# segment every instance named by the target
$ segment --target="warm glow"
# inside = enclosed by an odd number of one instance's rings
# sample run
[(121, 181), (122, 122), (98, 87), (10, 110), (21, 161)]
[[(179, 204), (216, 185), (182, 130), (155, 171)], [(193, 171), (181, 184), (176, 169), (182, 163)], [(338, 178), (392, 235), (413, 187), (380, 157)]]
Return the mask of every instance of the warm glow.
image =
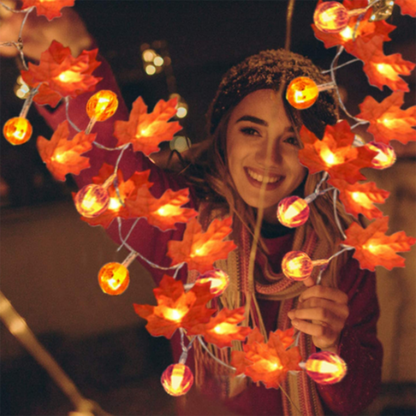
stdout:
[(320, 31), (327, 33), (338, 33), (344, 30), (347, 26), (349, 22), (349, 15), (348, 11), (342, 4), (335, 1), (330, 1), (328, 2), (322, 2), (315, 10), (313, 18), (315, 24)]
[(377, 155), (373, 158), (372, 163), (372, 167), (380, 170), (388, 168), (392, 166), (396, 161), (397, 157), (395, 152), (393, 148), (385, 143), (379, 142), (371, 142), (366, 145), (371, 150), (377, 152)]
[(204, 256), (207, 252), (207, 248), (205, 243), (204, 245), (200, 246), (197, 248), (193, 248), (192, 252), (190, 255), (191, 259), (192, 258), (199, 256)]
[(320, 384), (333, 384), (342, 380), (346, 374), (347, 370), (346, 363), (336, 354), (327, 351), (323, 351), (311, 355), (306, 362), (305, 368), (309, 376), (316, 382)]
[(129, 286), (130, 278), (128, 270), (125, 266), (121, 264), (116, 262), (112, 262), (107, 264), (103, 266), (99, 272), (98, 277), (99, 284), (103, 292), (110, 295), (118, 295), (123, 293), (127, 288)]
[(149, 75), (154, 75), (156, 73), (156, 69), (155, 66), (151, 65), (147, 65), (145, 69), (146, 73)]
[(341, 164), (345, 162), (344, 158), (341, 156), (339, 156), (330, 151), (327, 147), (324, 147), (320, 152), (321, 157), (327, 165), (329, 167), (335, 165)]
[(115, 198), (110, 198), (108, 209), (114, 211), (115, 211), (122, 207), (122, 205), (117, 197), (113, 197)]
[(159, 215), (164, 217), (169, 216), (175, 216), (180, 215), (181, 211), (181, 207), (174, 205), (170, 204), (166, 204), (159, 208), (156, 212)]
[(310, 258), (306, 253), (299, 251), (291, 251), (285, 255), (282, 261), (282, 270), (286, 277), (295, 281), (301, 281), (307, 279), (310, 275), (313, 269), (313, 264)]
[(51, 158), (51, 160), (62, 164), (66, 164), (69, 161), (74, 157), (74, 152), (69, 150), (69, 151), (60, 152), (59, 149), (57, 149), (54, 154)]
[(379, 254), (381, 248), (380, 245), (374, 244), (369, 244), (365, 246), (362, 248), (366, 249), (371, 252), (371, 253), (376, 255)]
[(101, 90), (95, 94), (88, 100), (86, 110), (89, 117), (92, 118), (94, 117), (97, 121), (104, 121), (111, 117), (116, 111), (118, 107), (118, 102), (117, 95), (113, 92), (109, 90)]
[(78, 72), (70, 71), (72, 70), (68, 70), (63, 72), (55, 78), (55, 80), (59, 80), (60, 82), (67, 83), (74, 83), (79, 82), (83, 79), (83, 75), (82, 75)]
[(295, 108), (300, 109), (305, 109), (313, 105), (316, 101), (319, 95), (318, 87), (315, 82), (311, 79), (307, 77), (298, 77), (291, 81), (287, 89), (286, 94), (286, 98), (291, 105)]
[(291, 196), (284, 199), (279, 202), (277, 210), (277, 217), (281, 224), (285, 226), (290, 228), (294, 228), (303, 225), (308, 219), (310, 210), (307, 202), (303, 199), (296, 196)]
[(92, 218), (96, 217), (104, 212), (108, 207), (110, 198), (106, 189), (99, 185), (92, 184), (84, 186), (76, 195), (75, 198), (75, 205), (78, 212), (83, 216), (88, 218)]
[(163, 65), (164, 64), (164, 60), (163, 59), (161, 56), (156, 56), (153, 61), (153, 64), (157, 67), (159, 67)]
[(283, 367), (280, 362), (275, 362), (267, 360), (262, 360), (262, 365), (263, 369), (269, 372), (271, 372), (282, 369)]
[(157, 56), (155, 51), (151, 49), (146, 49), (142, 54), (143, 60), (146, 62), (152, 62), (156, 56)]
[(183, 364), (175, 364), (168, 367), (163, 373), (161, 377), (161, 382), (163, 387), (167, 393), (173, 396), (180, 396), (185, 394), (189, 391), (193, 384), (194, 378), (192, 373), (189, 367)]
[(19, 145), (27, 142), (30, 138), (32, 134), (33, 129), (30, 123), (27, 119), (20, 117), (15, 117), (8, 120), (5, 124), (3, 128), (3, 134), (7, 141), (13, 145)]
[(238, 332), (239, 328), (236, 325), (227, 323), (222, 323), (220, 324), (219, 324), (212, 329), (212, 331), (219, 335), (228, 334), (232, 334)]
[(205, 283), (210, 282), (211, 286), (210, 287), (210, 292), (215, 296), (220, 296), (225, 291), (229, 284), (229, 276), (223, 271), (219, 269), (215, 269), (215, 270), (207, 272), (202, 275), (198, 278), (197, 283)]
[(171, 321), (175, 322), (179, 322), (183, 317), (189, 310), (188, 308), (175, 309), (167, 307), (163, 307), (162, 309), (161, 307), (161, 312), (164, 318)]
[(182, 106), (179, 106), (177, 110), (176, 115), (178, 118), (182, 118), (186, 117), (186, 116), (188, 112), (187, 108)]
[(352, 39), (353, 35), (353, 31), (348, 25), (345, 29), (340, 32), (341, 37), (345, 40), (349, 40)]
[(372, 64), (375, 65), (379, 73), (390, 79), (395, 79), (398, 77), (397, 73), (394, 69), (392, 65), (386, 64)]

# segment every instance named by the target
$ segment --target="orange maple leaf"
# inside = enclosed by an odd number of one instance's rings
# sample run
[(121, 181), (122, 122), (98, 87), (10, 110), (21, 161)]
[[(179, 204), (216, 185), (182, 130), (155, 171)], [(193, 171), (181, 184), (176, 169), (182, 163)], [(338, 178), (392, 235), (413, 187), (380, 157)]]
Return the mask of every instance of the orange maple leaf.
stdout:
[(22, 10), (35, 6), (37, 10), (37, 16), (44, 15), (49, 21), (56, 17), (61, 17), (61, 9), (65, 7), (71, 7), (75, 4), (75, 0), (52, 0), (47, 1), (43, 0), (23, 0)]
[(219, 348), (228, 347), (232, 347), (232, 341), (236, 340), (243, 341), (251, 331), (250, 327), (237, 326), (244, 320), (244, 307), (242, 307), (237, 309), (231, 310), (224, 308), (206, 324), (198, 324), (187, 331), (187, 335), (191, 336), (194, 335), (202, 335), (206, 342), (216, 345)]
[(192, 289), (185, 293), (182, 282), (174, 279), (166, 274), (161, 281), (159, 287), (153, 290), (157, 302), (157, 306), (134, 304), (135, 312), (140, 316), (148, 321), (146, 328), (152, 336), (164, 336), (170, 340), (175, 331), (179, 328), (189, 329), (199, 324), (208, 322), (215, 309), (208, 309), (206, 305), (214, 296), (209, 292), (210, 283), (195, 285)]
[[(107, 229), (114, 219), (118, 217), (126, 219), (130, 218), (131, 216), (126, 203), (130, 199), (134, 199), (139, 189), (143, 188), (148, 189), (154, 184), (148, 181), (150, 173), (150, 169), (142, 172), (136, 172), (125, 182), (121, 170), (118, 170), (116, 179), (119, 195), (118, 196), (114, 182), (108, 189), (108, 192), (110, 197), (110, 201), (108, 209), (98, 216), (93, 218), (80, 217), (82, 220), (93, 226), (97, 226), (99, 225)], [(114, 173), (114, 166), (104, 163), (97, 176), (92, 179), (93, 183), (98, 184), (102, 184)]]
[(308, 168), (311, 174), (323, 171), (328, 172), (330, 179), (328, 183), (333, 179), (342, 179), (351, 184), (366, 178), (360, 173), (360, 169), (372, 166), (372, 160), (377, 153), (364, 147), (351, 147), (354, 140), (354, 135), (351, 131), (349, 124), (345, 120), (332, 126), (328, 125), (325, 130), (324, 138), (320, 140), (304, 126), (300, 129), (300, 135), (305, 148), (299, 150), (299, 159), (302, 164)]
[(416, 2), (413, 0), (395, 0), (395, 4), (399, 6), (401, 10), (401, 14), (404, 15), (409, 15), (413, 17), (416, 17)]
[(374, 206), (374, 203), (383, 204), (390, 194), (389, 192), (378, 188), (374, 182), (369, 182), (361, 184), (358, 183), (351, 185), (344, 181), (340, 180), (332, 180), (332, 185), (340, 190), (339, 200), (343, 203), (346, 212), (351, 214), (356, 218), (358, 218), (358, 214), (362, 214), (369, 219), (379, 218), (383, 216), (383, 214), (378, 208)]
[(147, 114), (147, 107), (140, 96), (133, 104), (133, 107), (129, 117), (129, 121), (116, 121), (115, 124), (114, 136), (118, 139), (118, 145), (123, 145), (128, 143), (132, 143), (134, 151), (140, 151), (148, 156), (152, 153), (159, 151), (159, 144), (164, 141), (169, 141), (173, 139), (173, 135), (182, 128), (178, 122), (168, 122), (176, 113), (177, 99), (175, 98), (168, 101), (160, 100), (156, 105), (152, 113)]
[(237, 247), (233, 241), (221, 241), (231, 233), (232, 218), (228, 217), (222, 220), (214, 219), (209, 226), (206, 232), (202, 232), (202, 228), (196, 218), (193, 218), (187, 225), (182, 241), (174, 241), (172, 240), (168, 242), (168, 251), (167, 255), (172, 259), (172, 265), (176, 265), (181, 263), (186, 262), (188, 266), (188, 270), (198, 270), (201, 274), (214, 269), (213, 263), (220, 259), (226, 259), (229, 253)]
[(382, 266), (389, 270), (395, 267), (404, 267), (405, 263), (405, 259), (395, 253), (409, 251), (411, 246), (416, 243), (416, 238), (409, 237), (402, 231), (396, 233), (390, 236), (384, 235), (388, 228), (388, 223), (389, 217), (383, 217), (372, 222), (368, 227), (364, 229), (357, 223), (352, 223), (345, 233), (347, 237), (342, 243), (347, 246), (355, 247), (355, 251), (353, 257), (358, 260), (362, 269), (375, 270), (375, 266)]
[[(350, 19), (347, 27), (339, 33), (326, 33), (319, 30), (316, 25), (312, 24), (313, 29), (316, 37), (323, 42), (326, 48), (330, 48), (339, 45), (343, 46), (347, 52), (355, 56), (356, 43), (353, 39), (353, 36), (357, 21), (360, 16), (353, 16)], [(360, 22), (356, 32), (355, 39), (359, 38), (366, 42), (379, 35), (384, 41), (390, 41), (389, 33), (393, 31), (396, 27), (385, 22), (384, 20), (375, 22), (369, 21), (372, 11), (370, 8)], [(353, 0), (351, 1), (345, 0), (343, 4), (347, 10), (351, 10), (355, 9), (364, 8), (368, 6), (367, 0)]]
[(415, 67), (414, 63), (402, 59), (402, 55), (398, 53), (387, 56), (383, 54), (383, 40), (381, 36), (375, 36), (367, 42), (365, 42), (359, 38), (356, 41), (355, 56), (363, 61), (364, 65), (363, 69), (367, 76), (370, 84), (377, 87), (382, 90), (384, 85), (388, 86), (391, 90), (395, 91), (399, 90), (407, 92), (409, 89), (408, 84), (398, 75), (409, 75)]
[(69, 47), (65, 47), (61, 44), (54, 40), (46, 51), (42, 53), (39, 65), (29, 64), (29, 69), (21, 71), (22, 79), (32, 88), (39, 87), (39, 91), (34, 97), (34, 101), (41, 105), (47, 104), (55, 108), (61, 98), (66, 97), (74, 98), (83, 93), (89, 91), (94, 91), (96, 84), (102, 79), (92, 76), (92, 72), (102, 63), (95, 60), (99, 49), (88, 51), (84, 51), (76, 58), (72, 57)]
[(95, 139), (96, 135), (92, 134), (87, 135), (83, 132), (76, 134), (72, 140), (68, 140), (69, 132), (68, 122), (64, 121), (59, 125), (57, 129), (53, 134), (50, 141), (40, 135), (37, 139), (37, 146), (40, 156), (55, 179), (65, 182), (65, 175), (70, 173), (76, 175), (90, 166), (89, 158), (80, 156), (92, 149), (92, 143)]
[(367, 96), (363, 102), (359, 107), (362, 112), (355, 117), (369, 121), (371, 123), (367, 131), (373, 135), (375, 141), (382, 142), (388, 145), (391, 140), (397, 140), (406, 145), (410, 141), (416, 141), (416, 130), (411, 127), (416, 127), (416, 105), (405, 110), (400, 109), (404, 102), (404, 92), (398, 91), (393, 93), (379, 104), (372, 96)]
[(175, 229), (175, 223), (186, 223), (198, 214), (194, 209), (181, 207), (185, 204), (189, 202), (189, 189), (187, 188), (177, 191), (167, 189), (159, 199), (155, 198), (146, 187), (142, 187), (137, 192), (136, 199), (125, 201), (131, 216), (136, 217), (145, 217), (150, 225), (156, 226), (163, 231)]
[(288, 371), (300, 371), (299, 363), (301, 359), (298, 347), (294, 347), (288, 350), (287, 349), (293, 342), (294, 329), (291, 328), (285, 331), (278, 330), (270, 333), (269, 340), (266, 344), (257, 326), (248, 337), (247, 342), (243, 347), (244, 351), (233, 351), (231, 363), (236, 369), (236, 375), (243, 374), (249, 377), (255, 382), (261, 381), (267, 388), (278, 388), (286, 377)]

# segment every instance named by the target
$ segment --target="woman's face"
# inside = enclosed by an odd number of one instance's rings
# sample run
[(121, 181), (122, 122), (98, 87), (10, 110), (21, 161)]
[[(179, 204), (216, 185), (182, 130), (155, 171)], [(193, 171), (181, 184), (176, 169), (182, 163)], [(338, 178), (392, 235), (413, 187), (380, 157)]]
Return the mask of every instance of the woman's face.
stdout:
[(300, 146), (294, 130), (285, 110), (281, 96), (272, 90), (262, 89), (249, 94), (235, 107), (231, 114), (227, 130), (227, 144), (228, 166), (232, 178), (240, 196), (249, 206), (258, 208), (260, 191), (265, 174), (267, 159), (267, 141), (272, 140), (272, 151), (269, 171), (266, 178), (267, 182), (264, 201), (264, 218), (267, 222), (274, 223), (278, 222), (276, 216), (277, 205), (281, 199), (291, 194), (302, 182), (306, 174), (306, 168), (301, 165), (298, 159), (298, 151)]

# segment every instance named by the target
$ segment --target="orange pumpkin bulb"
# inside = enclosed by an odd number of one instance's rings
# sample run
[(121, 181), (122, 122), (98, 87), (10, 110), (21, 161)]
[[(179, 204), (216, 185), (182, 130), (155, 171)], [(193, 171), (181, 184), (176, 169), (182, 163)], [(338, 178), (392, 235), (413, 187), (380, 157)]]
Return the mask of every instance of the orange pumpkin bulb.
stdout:
[(314, 13), (313, 19), (315, 24), (320, 31), (327, 33), (338, 33), (345, 29), (348, 25), (350, 17), (348, 10), (340, 3), (335, 1), (330, 1), (328, 2), (324, 2), (317, 6)]
[(130, 281), (129, 271), (124, 265), (117, 262), (106, 263), (99, 271), (98, 278), (99, 284), (103, 292), (110, 295), (120, 295), (128, 288)]
[(343, 379), (347, 372), (347, 366), (344, 360), (336, 354), (326, 351), (322, 351), (311, 355), (310, 355), (306, 363), (305, 368), (307, 373), (316, 383), (325, 385), (326, 384), (333, 384), (337, 383)]
[(194, 377), (189, 367), (184, 364), (177, 363), (169, 366), (163, 373), (161, 377), (161, 383), (163, 387), (167, 393), (173, 396), (180, 396), (185, 394), (189, 391), (192, 386), (194, 381)]
[(116, 111), (118, 107), (118, 102), (117, 95), (113, 92), (109, 90), (101, 90), (95, 94), (88, 100), (86, 108), (87, 113), (90, 118), (95, 118), (96, 121), (104, 121), (111, 117)]
[(381, 142), (371, 142), (366, 145), (370, 150), (377, 152), (377, 155), (373, 158), (372, 163), (372, 167), (376, 169), (381, 170), (391, 167), (395, 162), (397, 157), (396, 156), (394, 149), (390, 146)]
[(277, 210), (277, 217), (281, 224), (285, 226), (290, 228), (294, 228), (305, 224), (309, 217), (310, 210), (308, 205), (306, 201), (299, 197), (295, 196), (291, 196), (283, 199), (279, 202)]
[(286, 277), (292, 280), (297, 281), (302, 281), (306, 279), (311, 275), (313, 268), (313, 263), (309, 256), (305, 253), (300, 251), (291, 251), (285, 255), (282, 261), (282, 270)]
[(286, 92), (286, 98), (293, 107), (297, 109), (304, 109), (308, 108), (314, 104), (318, 98), (319, 94), (319, 90), (317, 84), (311, 79), (307, 77), (297, 77), (290, 82)]
[(214, 296), (219, 296), (223, 294), (229, 284), (229, 276), (223, 271), (219, 269), (215, 269), (205, 273), (199, 276), (196, 282), (199, 283), (211, 282), (210, 291)]
[(108, 207), (110, 198), (106, 188), (102, 186), (94, 184), (84, 186), (76, 195), (75, 198), (75, 205), (78, 212), (83, 216), (88, 218), (92, 218), (96, 217), (104, 212)]
[(19, 117), (15, 117), (8, 120), (5, 124), (3, 128), (3, 134), (7, 141), (13, 145), (20, 145), (26, 143), (31, 137), (33, 129), (30, 123), (26, 118)]

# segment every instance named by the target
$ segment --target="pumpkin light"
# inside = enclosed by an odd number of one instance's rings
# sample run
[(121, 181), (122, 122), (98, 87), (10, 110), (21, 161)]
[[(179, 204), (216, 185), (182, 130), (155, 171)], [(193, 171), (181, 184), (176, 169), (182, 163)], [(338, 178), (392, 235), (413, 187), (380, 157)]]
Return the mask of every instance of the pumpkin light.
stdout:
[(5, 124), (3, 128), (3, 134), (7, 141), (13, 145), (18, 145), (26, 143), (31, 137), (33, 129), (30, 123), (26, 118), (20, 117), (15, 117), (8, 120)]
[(336, 1), (331, 1), (327, 2), (323, 2), (316, 7), (314, 14), (313, 19), (316, 26), (319, 30), (325, 33), (338, 33), (344, 30), (347, 26), (351, 17), (364, 13), (367, 9), (363, 8), (348, 10), (340, 3)]
[(311, 274), (314, 266), (320, 266), (328, 263), (328, 260), (318, 260), (312, 261), (309, 256), (305, 253), (300, 251), (291, 251), (285, 255), (282, 261), (282, 270), (286, 277), (292, 280), (297, 281), (302, 281), (307, 279)]
[(229, 276), (223, 271), (219, 269), (215, 269), (200, 275), (196, 283), (205, 283), (210, 282), (211, 286), (210, 287), (210, 293), (216, 296), (219, 296), (224, 293), (224, 292), (228, 286), (229, 282)]
[(310, 210), (308, 204), (306, 200), (296, 196), (291, 196), (281, 200), (278, 205), (277, 212), (277, 217), (281, 224), (285, 226), (290, 228), (294, 228), (305, 224), (309, 217)]
[(100, 121), (101, 122), (106, 120), (112, 116), (116, 111), (118, 107), (118, 102), (117, 95), (113, 92), (109, 90), (101, 90), (95, 94), (88, 100), (86, 108), (87, 113), (90, 118), (90, 121), (86, 129), (86, 134), (90, 133), (96, 121)]
[(311, 355), (310, 355), (305, 365), (306, 372), (316, 383), (324, 385), (333, 384), (340, 382), (343, 379), (347, 372), (347, 366), (344, 360), (341, 359), (338, 355), (328, 351), (322, 351)]
[(161, 377), (161, 383), (163, 387), (167, 393), (173, 396), (180, 396), (185, 394), (189, 391), (192, 386), (194, 381), (194, 377), (189, 367), (182, 363), (178, 363), (169, 366), (163, 373)]
[(372, 167), (375, 169), (382, 170), (391, 167), (395, 163), (396, 159), (396, 155), (394, 149), (390, 146), (384, 143), (380, 142), (371, 142), (366, 145), (366, 147), (373, 151), (377, 151), (377, 155), (373, 158), (372, 163)]

